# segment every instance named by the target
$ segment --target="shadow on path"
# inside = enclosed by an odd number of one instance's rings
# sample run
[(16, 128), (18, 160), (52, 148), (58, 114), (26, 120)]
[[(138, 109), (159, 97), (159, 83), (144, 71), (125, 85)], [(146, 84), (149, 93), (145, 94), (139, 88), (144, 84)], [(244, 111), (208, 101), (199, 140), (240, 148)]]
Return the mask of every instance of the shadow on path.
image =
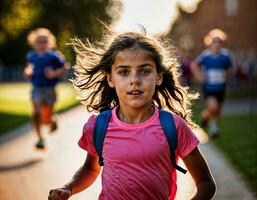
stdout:
[(43, 161), (43, 159), (41, 158), (35, 158), (37, 159), (33, 159), (25, 161), (18, 163), (7, 165), (0, 165), (0, 173), (3, 172), (7, 172), (21, 169), (31, 167)]
[(29, 123), (26, 124), (21, 126), (16, 129), (13, 130), (8, 133), (3, 135), (3, 136), (0, 137), (0, 145), (3, 144), (4, 144), (23, 135), (29, 133), (29, 132), (32, 128), (31, 129), (31, 124)]

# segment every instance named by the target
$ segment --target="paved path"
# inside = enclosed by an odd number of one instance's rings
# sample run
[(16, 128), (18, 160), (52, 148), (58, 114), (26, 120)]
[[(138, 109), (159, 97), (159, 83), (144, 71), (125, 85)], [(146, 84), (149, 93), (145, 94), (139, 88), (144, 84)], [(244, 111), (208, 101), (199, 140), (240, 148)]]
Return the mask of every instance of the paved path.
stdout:
[[(11, 135), (15, 135), (14, 139), (10, 140), (10, 138), (5, 139), (1, 138), (0, 155), (0, 200), (47, 200), (48, 190), (62, 185), (69, 180), (78, 167), (83, 163), (86, 155), (84, 151), (79, 149), (76, 144), (80, 136), (83, 124), (89, 115), (83, 107), (79, 106), (59, 116), (60, 128), (57, 134), (53, 135), (46, 135), (47, 138), (48, 148), (46, 152), (36, 152), (33, 148), (36, 138), (32, 132), (30, 126), (27, 125), (17, 130)], [(231, 199), (236, 200), (253, 200), (255, 199), (245, 183), (237, 173), (231, 167), (219, 150), (210, 142), (209, 143), (201, 144), (200, 147), (205, 156), (208, 161), (218, 185), (218, 192), (214, 199), (219, 200)], [(177, 200), (183, 200), (189, 198), (195, 188), (192, 180), (189, 175), (182, 175), (178, 172), (178, 187)], [(96, 200), (100, 190), (100, 175), (96, 182), (87, 190), (79, 194), (72, 197), (73, 200), (86, 200), (84, 199)], [(19, 136), (20, 132), (26, 132)]]
[[(86, 156), (85, 152), (77, 147), (77, 141), (80, 136), (82, 127), (88, 115), (82, 107), (77, 107), (59, 116), (60, 124), (60, 128), (57, 134), (47, 136), (48, 148), (46, 152), (38, 152), (34, 150), (33, 146), (36, 140), (34, 134), (30, 131), (0, 146), (0, 200), (46, 200), (50, 189), (61, 186), (71, 178), (73, 174), (84, 161)], [(83, 200), (87, 199), (92, 200), (97, 199), (97, 195), (100, 190), (100, 179), (98, 179), (94, 185), (86, 191), (72, 198), (74, 200)]]

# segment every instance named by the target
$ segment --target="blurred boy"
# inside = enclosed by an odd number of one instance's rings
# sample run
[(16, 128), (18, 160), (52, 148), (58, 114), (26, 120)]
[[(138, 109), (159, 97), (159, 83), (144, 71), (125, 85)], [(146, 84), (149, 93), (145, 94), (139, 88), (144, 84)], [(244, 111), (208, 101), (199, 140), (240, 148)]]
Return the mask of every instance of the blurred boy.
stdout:
[(191, 66), (192, 72), (198, 81), (202, 84), (202, 88), (205, 101), (206, 102), (205, 107), (201, 114), (201, 126), (205, 128), (209, 123), (209, 133), (211, 138), (217, 137), (219, 133), (217, 123), (221, 115), (222, 106), (224, 101), (226, 87), (226, 83), (228, 79), (232, 74), (232, 60), (230, 56), (228, 51), (222, 48), (223, 41), (220, 37), (216, 36), (217, 37), (212, 37), (211, 42), (208, 49), (204, 51), (199, 55), (197, 59), (192, 62)]
[(32, 90), (31, 94), (33, 106), (32, 123), (38, 136), (38, 140), (35, 147), (39, 149), (45, 149), (45, 142), (43, 138), (41, 130), (41, 126), (43, 123), (50, 124), (50, 132), (57, 130), (57, 124), (55, 119), (53, 119), (53, 108), (56, 101), (56, 96), (55, 87), (60, 79), (65, 73), (67, 64), (64, 58), (58, 51), (54, 50), (56, 45), (56, 41), (55, 37), (48, 29), (42, 28), (38, 28), (38, 29), (31, 31), (28, 36), (28, 41), (29, 45), (34, 49), (27, 54), (27, 61), (28, 63), (24, 70), (24, 78), (30, 79), (32, 86)]

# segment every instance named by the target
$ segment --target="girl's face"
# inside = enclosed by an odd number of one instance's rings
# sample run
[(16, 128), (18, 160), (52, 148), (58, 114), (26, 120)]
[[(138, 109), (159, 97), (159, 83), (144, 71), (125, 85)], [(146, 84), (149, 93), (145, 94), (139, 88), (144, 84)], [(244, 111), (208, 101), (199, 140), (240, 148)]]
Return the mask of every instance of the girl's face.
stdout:
[(128, 108), (134, 109), (145, 108), (148, 106), (150, 107), (152, 103), (152, 98), (154, 94), (157, 85), (161, 85), (162, 81), (162, 74), (157, 72), (156, 64), (147, 51), (139, 48), (137, 49), (126, 49), (117, 53), (115, 57), (114, 63), (111, 68), (111, 73), (107, 75), (108, 83), (110, 87), (115, 88), (119, 101), (120, 107), (123, 108), (130, 109)]
[(48, 49), (49, 45), (49, 42), (47, 37), (43, 36), (38, 36), (40, 37), (37, 37), (35, 41), (34, 46), (35, 51), (39, 53), (43, 53), (47, 52), (49, 48)]

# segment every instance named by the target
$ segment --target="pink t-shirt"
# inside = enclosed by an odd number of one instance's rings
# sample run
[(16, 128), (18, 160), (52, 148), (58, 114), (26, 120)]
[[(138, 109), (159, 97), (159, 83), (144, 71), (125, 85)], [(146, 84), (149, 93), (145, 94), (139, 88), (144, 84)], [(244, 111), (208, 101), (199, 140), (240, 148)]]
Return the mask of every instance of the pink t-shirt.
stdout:
[[(155, 106), (154, 114), (145, 122), (137, 124), (127, 124), (118, 119), (116, 112), (116, 108), (113, 109), (106, 135), (104, 142), (103, 151), (104, 165), (102, 173), (102, 190), (99, 199), (104, 200), (160, 200), (174, 199), (177, 190), (176, 181), (176, 171), (172, 165), (170, 158), (169, 146), (160, 123), (158, 110)], [(199, 144), (198, 140), (184, 121), (180, 116), (173, 114), (174, 119), (178, 135), (178, 143), (176, 155), (182, 158), (186, 156)], [(84, 126), (83, 133), (78, 143), (81, 148), (89, 152), (89, 154), (97, 156), (93, 143), (93, 132), (96, 116), (92, 115)]]

